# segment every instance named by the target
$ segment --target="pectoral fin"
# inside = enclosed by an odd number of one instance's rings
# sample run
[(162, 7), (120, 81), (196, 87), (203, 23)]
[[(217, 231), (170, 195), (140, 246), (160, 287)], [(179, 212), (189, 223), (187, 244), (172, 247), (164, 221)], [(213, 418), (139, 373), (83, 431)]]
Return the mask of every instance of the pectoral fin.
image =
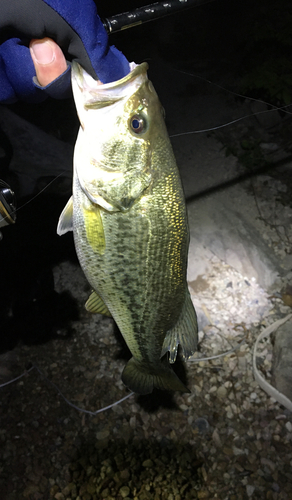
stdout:
[(186, 360), (196, 351), (198, 339), (197, 331), (198, 332), (196, 313), (188, 290), (186, 290), (186, 295), (184, 304), (179, 318), (176, 324), (172, 329), (168, 331), (165, 337), (162, 349), (161, 356), (165, 355), (168, 350), (169, 352), (169, 362), (174, 363), (177, 356), (178, 344), (182, 345), (181, 346), (183, 358)]
[(92, 248), (96, 253), (103, 254), (105, 250), (105, 238), (103, 224), (101, 216), (100, 209), (97, 205), (90, 204), (90, 206), (82, 208), (87, 239), (89, 243)]
[(105, 304), (101, 298), (97, 293), (93, 291), (89, 297), (85, 304), (85, 307), (88, 312), (102, 314), (109, 317), (113, 317)]
[(57, 234), (61, 236), (69, 231), (73, 231), (73, 198), (72, 195), (63, 210), (59, 218), (57, 229)]

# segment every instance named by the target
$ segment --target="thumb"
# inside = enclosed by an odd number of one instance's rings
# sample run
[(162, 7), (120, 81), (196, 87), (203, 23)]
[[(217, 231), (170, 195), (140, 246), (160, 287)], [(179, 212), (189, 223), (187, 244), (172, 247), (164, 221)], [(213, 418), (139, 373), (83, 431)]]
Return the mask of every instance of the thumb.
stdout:
[(59, 46), (50, 38), (46, 38), (38, 40), (32, 40), (29, 46), (31, 55), (35, 68), (38, 81), (40, 85), (45, 87), (62, 74), (67, 68), (67, 63), (63, 53)]

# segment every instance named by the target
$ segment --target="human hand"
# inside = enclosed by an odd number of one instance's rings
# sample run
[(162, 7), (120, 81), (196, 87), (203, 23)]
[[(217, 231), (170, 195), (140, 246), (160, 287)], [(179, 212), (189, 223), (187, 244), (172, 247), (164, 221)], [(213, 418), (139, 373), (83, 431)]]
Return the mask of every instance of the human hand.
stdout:
[(36, 76), (40, 86), (45, 87), (48, 85), (65, 72), (67, 68), (67, 63), (64, 55), (60, 47), (51, 39), (47, 37), (39, 40), (31, 40), (29, 47), (36, 73)]
[[(114, 47), (109, 46), (107, 34), (100, 19), (97, 14), (94, 0), (2, 0), (1, 5), (0, 28), (0, 102), (10, 103), (20, 99), (30, 102), (39, 102), (45, 99), (47, 95), (57, 98), (67, 97), (70, 86), (70, 61), (75, 60), (94, 78), (104, 83), (108, 83), (124, 77), (129, 71), (129, 64), (126, 58)], [(55, 55), (55, 60), (40, 67), (35, 58), (33, 63), (29, 48), (29, 44), (32, 39), (33, 46), (36, 40), (43, 40), (46, 36), (54, 41), (52, 48)], [(56, 48), (55, 43), (61, 48), (67, 62), (67, 68), (58, 78), (48, 85), (40, 85), (40, 81), (36, 81), (34, 62), (39, 70), (38, 77), (51, 80), (50, 71), (60, 63), (60, 54)], [(41, 51), (49, 54), (50, 45), (45, 42)]]

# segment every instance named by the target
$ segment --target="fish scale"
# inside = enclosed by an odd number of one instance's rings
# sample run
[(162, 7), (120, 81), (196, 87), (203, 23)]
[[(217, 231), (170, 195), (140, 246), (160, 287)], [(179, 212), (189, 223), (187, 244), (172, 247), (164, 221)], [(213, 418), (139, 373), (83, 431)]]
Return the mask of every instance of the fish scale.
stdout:
[[(101, 304), (105, 304), (101, 309), (108, 310), (116, 322), (133, 356), (123, 371), (122, 380), (133, 391), (145, 395), (157, 387), (161, 389), (188, 391), (171, 369), (167, 359), (161, 357), (170, 350), (170, 362), (175, 361), (179, 342), (185, 359), (195, 352), (197, 341), (197, 328), (196, 315), (187, 289), (186, 275), (189, 234), (184, 196), (178, 171), (165, 125), (158, 97), (147, 77), (147, 64), (132, 65), (133, 69), (127, 77), (111, 84), (98, 85), (74, 62), (72, 73), (72, 83), (77, 110), (82, 125), (75, 145), (73, 195), (61, 215), (58, 228), (59, 235), (73, 229), (75, 245), (80, 264), (94, 291), (87, 304), (89, 310), (99, 312)], [(90, 101), (84, 102), (84, 95), (90, 95)], [(93, 87), (88, 89), (88, 81)]]

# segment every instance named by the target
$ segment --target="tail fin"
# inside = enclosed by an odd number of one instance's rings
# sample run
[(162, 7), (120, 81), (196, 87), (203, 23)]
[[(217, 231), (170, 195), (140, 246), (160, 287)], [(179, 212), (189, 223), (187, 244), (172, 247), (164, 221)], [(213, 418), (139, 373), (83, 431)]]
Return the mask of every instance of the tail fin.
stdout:
[(145, 395), (152, 392), (154, 387), (159, 389), (171, 391), (190, 392), (173, 371), (168, 364), (164, 364), (162, 360), (154, 366), (139, 361), (134, 358), (131, 358), (125, 367), (122, 374), (122, 381), (129, 389), (138, 394)]

